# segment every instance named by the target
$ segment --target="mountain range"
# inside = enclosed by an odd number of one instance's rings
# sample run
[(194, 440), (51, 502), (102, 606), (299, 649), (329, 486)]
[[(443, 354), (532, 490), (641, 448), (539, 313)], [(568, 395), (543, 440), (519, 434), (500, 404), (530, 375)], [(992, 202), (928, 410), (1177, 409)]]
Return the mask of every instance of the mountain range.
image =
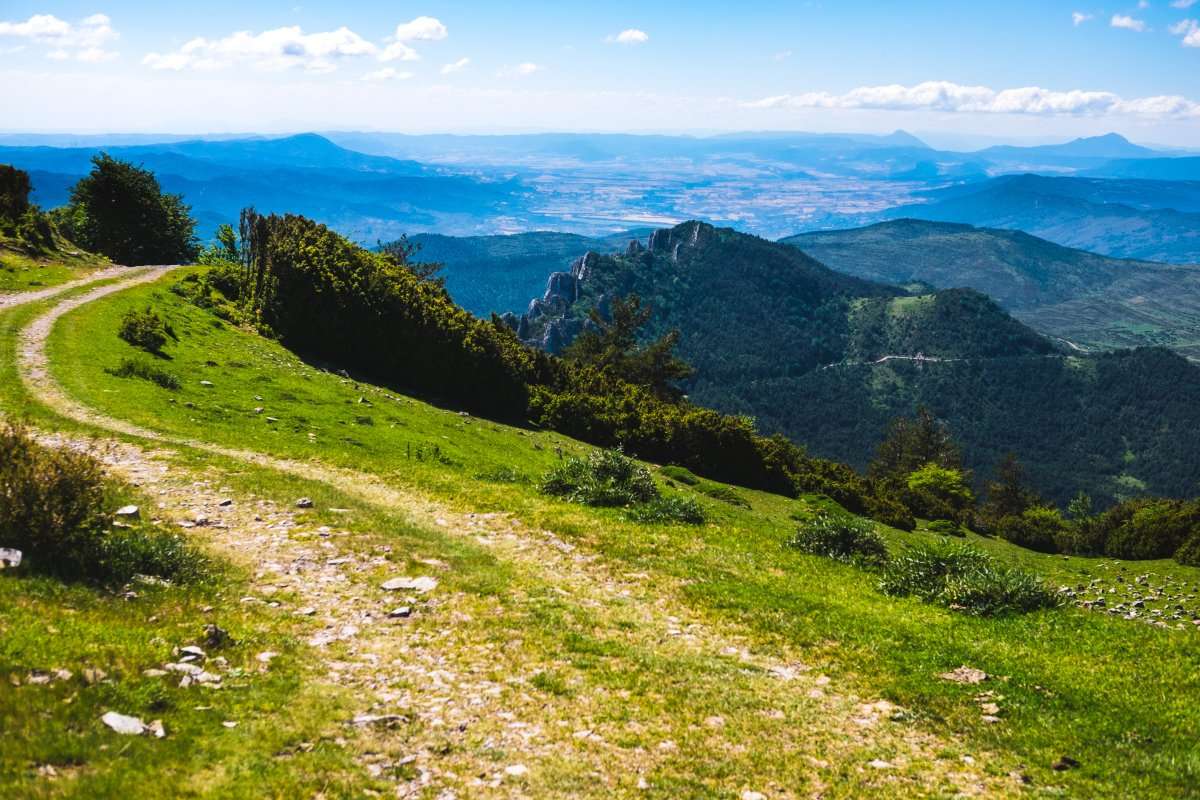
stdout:
[(763, 431), (783, 433), (818, 454), (864, 467), (891, 419), (925, 405), (947, 423), (979, 478), (987, 475), (1005, 453), (1014, 452), (1026, 463), (1037, 485), (1061, 503), (1083, 488), (1104, 503), (1144, 490), (1169, 495), (1194, 493), (1200, 477), (1192, 452), (1200, 443), (1200, 369), (1165, 349), (1151, 348), (1090, 355), (1073, 352), (1017, 321), (986, 296), (969, 289), (910, 290), (835, 272), (795, 247), (696, 222), (658, 231), (616, 255), (589, 254), (576, 261), (570, 272), (551, 275), (546, 291), (523, 316), (506, 318), (527, 341), (558, 351), (583, 329), (590, 308), (604, 309), (613, 297), (636, 293), (654, 310), (649, 337), (677, 328), (680, 354), (697, 369), (685, 389), (697, 403), (755, 417)]
[(855, 229), (804, 233), (783, 240), (836, 270), (859, 277), (892, 284), (925, 284), (936, 289), (967, 287), (983, 292), (1031, 327), (1083, 347), (1105, 349), (1150, 345), (1163, 345), (1192, 358), (1200, 358), (1200, 267), (1111, 258), (1054, 244), (1019, 231), (978, 228), (962, 224), (903, 219)]

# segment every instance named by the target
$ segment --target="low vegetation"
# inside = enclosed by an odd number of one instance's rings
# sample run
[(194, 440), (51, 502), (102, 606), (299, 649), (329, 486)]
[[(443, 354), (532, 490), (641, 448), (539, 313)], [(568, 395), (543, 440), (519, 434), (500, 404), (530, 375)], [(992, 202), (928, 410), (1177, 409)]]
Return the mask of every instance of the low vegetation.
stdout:
[(118, 337), (133, 346), (153, 354), (160, 354), (169, 339), (169, 330), (161, 317), (150, 306), (140, 311), (132, 310), (123, 317), (118, 333)]
[(822, 514), (801, 524), (789, 544), (802, 552), (847, 562), (869, 565), (880, 565), (887, 561), (887, 548), (875, 525), (869, 521), (842, 514)]
[(1060, 598), (1037, 577), (1021, 569), (1003, 565), (995, 558), (975, 548), (960, 544), (919, 544), (889, 559), (883, 572), (879, 588), (886, 594), (897, 596), (912, 596), (962, 612), (980, 616), (995, 616), (1054, 608), (1060, 605)]
[(144, 523), (131, 514), (117, 527), (111, 515), (122, 501), (123, 488), (106, 478), (101, 464), (90, 454), (63, 448), (47, 448), (38, 444), (24, 427), (8, 424), (0, 429), (0, 545), (22, 551), (27, 569), (64, 578), (119, 584), (141, 574), (170, 580), (193, 581), (204, 574), (204, 559), (177, 535)]
[(116, 377), (127, 378), (134, 378), (148, 381), (164, 389), (175, 391), (181, 388), (181, 382), (177, 376), (155, 364), (150, 363), (143, 359), (129, 358), (124, 358), (117, 367), (105, 369), (108, 373)]

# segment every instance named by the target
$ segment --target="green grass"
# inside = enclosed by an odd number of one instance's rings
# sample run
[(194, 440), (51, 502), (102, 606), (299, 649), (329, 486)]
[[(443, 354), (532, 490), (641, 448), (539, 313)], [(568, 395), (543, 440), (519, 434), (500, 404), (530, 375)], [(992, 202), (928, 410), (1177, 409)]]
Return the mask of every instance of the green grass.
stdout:
[(89, 254), (64, 252), (46, 256), (33, 255), (6, 246), (4, 239), (0, 236), (0, 292), (19, 292), (54, 286), (86, 276), (88, 272), (102, 265), (103, 260)]
[[(50, 342), (53, 370), (74, 397), (108, 413), (167, 433), (368, 471), (401, 486), (416, 487), (462, 509), (509, 511), (530, 525), (552, 531), (619, 570), (636, 571), (673, 590), (694, 615), (714, 628), (740, 631), (751, 649), (800, 651), (806, 662), (867, 697), (881, 695), (911, 710), (919, 727), (965, 740), (996, 755), (997, 763), (1024, 770), (1036, 788), (1081, 797), (1189, 797), (1200, 779), (1200, 672), (1200, 632), (1166, 630), (1071, 608), (996, 619), (973, 618), (914, 600), (885, 597), (871, 574), (784, 548), (808, 503), (738, 488), (749, 509), (714, 500), (684, 485), (675, 488), (703, 505), (710, 522), (697, 528), (630, 523), (615, 509), (593, 509), (541, 497), (532, 484), (476, 478), (489, 475), (539, 476), (564, 458), (588, 449), (556, 434), (508, 427), (435, 408), (307, 365), (274, 343), (241, 331), (183, 303), (160, 282), (83, 308), (65, 318)], [(632, 650), (586, 638), (600, 622), (548, 590), (534, 587), (540, 601), (507, 608), (496, 627), (534, 630), (529, 659), (567, 660), (570, 670), (550, 662), (541, 694), (553, 698), (575, 686), (640, 687), (648, 694), (634, 706), (642, 714), (665, 713), (676, 681), (699, 682), (688, 707), (694, 713), (723, 706), (714, 661), (656, 661), (654, 650)], [(166, 347), (167, 368), (183, 380), (178, 393), (104, 373), (134, 353), (115, 333), (124, 312), (151, 304), (164, 315), (180, 337)], [(1119, 569), (1197, 584), (1200, 571), (1163, 562), (1131, 564), (1040, 555), (970, 535), (967, 541), (1004, 560), (1068, 585)], [(984, 723), (974, 696), (980, 689), (941, 681), (937, 675), (965, 663), (1001, 677), (986, 687), (1001, 694), (1001, 723)], [(721, 775), (707, 751), (676, 767), (669, 785), (683, 794)], [(0, 397), (8, 408), (23, 405), (0, 358)], [(1057, 774), (1049, 766), (1063, 754), (1081, 761), (1081, 769)], [(884, 531), (891, 548), (931, 534)], [(779, 770), (765, 759), (744, 756), (742, 769)], [(494, 567), (478, 568), (483, 586), (503, 580)], [(635, 679), (640, 661), (655, 667)], [(605, 620), (613, 639), (620, 620)]]

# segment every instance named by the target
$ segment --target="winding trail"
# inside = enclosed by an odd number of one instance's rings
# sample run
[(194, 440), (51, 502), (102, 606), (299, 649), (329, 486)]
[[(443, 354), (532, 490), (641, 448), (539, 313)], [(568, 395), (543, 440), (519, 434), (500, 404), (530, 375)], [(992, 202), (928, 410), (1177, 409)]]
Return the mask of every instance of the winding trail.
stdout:
[[(24, 326), (18, 337), (17, 370), (30, 394), (60, 415), (99, 430), (140, 440), (138, 444), (111, 440), (100, 454), (112, 469), (158, 497), (162, 511), (227, 557), (252, 567), (256, 599), (286, 598), (280, 609), (311, 621), (307, 643), (324, 663), (330, 685), (353, 691), (367, 722), (348, 726), (346, 734), (365, 770), (395, 782), (395, 796), (528, 797), (543, 764), (574, 764), (578, 773), (594, 776), (595, 795), (636, 794), (652, 787), (646, 777), (701, 754), (707, 759), (761, 740), (780, 757), (808, 765), (805, 786), (755, 785), (755, 775), (733, 776), (718, 788), (727, 796), (818, 797), (831, 790), (839, 796), (1018, 795), (1020, 781), (986, 766), (991, 757), (899, 721), (899, 709), (884, 700), (856, 697), (803, 663), (805, 653), (780, 646), (754, 653), (751, 636), (732, 621), (716, 630), (682, 602), (680, 582), (661, 576), (628, 573), (548, 531), (531, 528), (512, 515), (463, 511), (417, 489), (386, 483), (375, 475), (167, 435), (110, 417), (75, 401), (54, 381), (46, 345), (56, 322), (74, 309), (161, 278), (168, 268), (144, 268), (133, 273), (108, 271), (21, 300), (30, 303), (120, 274), (130, 277), (60, 301)], [(185, 447), (319, 483), (430, 530), (483, 547), (519, 575), (502, 598), (437, 589), (427, 595), (397, 597), (379, 588), (379, 574), (391, 568), (387, 536), (360, 536), (307, 525), (304, 512), (221, 488), (219, 470), (200, 474), (171, 463), (171, 451)], [(530, 678), (564, 663), (513, 644), (496, 643), (486, 621), (498, 615), (521, 615), (543, 601), (531, 587), (544, 586), (590, 617), (597, 637), (667, 661), (708, 660), (694, 691), (755, 698), (756, 708), (732, 707), (720, 717), (689, 720), (686, 708), (628, 723), (613, 718), (611, 693), (601, 685), (558, 698), (531, 689)], [(637, 735), (660, 735), (658, 747), (618, 746), (636, 726)], [(64, 447), (96, 447), (79, 439), (46, 433), (42, 440)], [(412, 619), (391, 619), (387, 610), (404, 601), (413, 605)], [(538, 796), (580, 796), (578, 785), (557, 792), (535, 791)], [(423, 559), (431, 576), (449, 567), (436, 559)], [(395, 731), (387, 726), (392, 714), (414, 724)], [(725, 722), (743, 738), (725, 741)]]
[(85, 277), (51, 287), (27, 292), (0, 293), (0, 311), (35, 302), (52, 297), (77, 288), (131, 273), (132, 268), (117, 265), (102, 269)]

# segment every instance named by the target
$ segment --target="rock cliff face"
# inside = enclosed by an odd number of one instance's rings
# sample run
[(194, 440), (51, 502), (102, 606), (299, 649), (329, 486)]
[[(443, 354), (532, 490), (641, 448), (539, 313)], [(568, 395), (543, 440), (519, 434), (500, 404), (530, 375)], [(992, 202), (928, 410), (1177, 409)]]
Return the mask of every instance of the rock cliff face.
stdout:
[[(582, 286), (603, 262), (604, 257), (594, 252), (589, 252), (574, 261), (569, 272), (554, 272), (550, 274), (543, 297), (531, 300), (526, 313), (520, 317), (506, 313), (502, 318), (525, 343), (555, 355), (560, 354), (589, 323), (584, 319), (569, 317), (571, 306), (579, 299)], [(632, 240), (624, 252), (628, 257), (644, 253), (646, 249), (638, 240)], [(600, 303), (602, 310), (605, 304), (602, 297)]]

